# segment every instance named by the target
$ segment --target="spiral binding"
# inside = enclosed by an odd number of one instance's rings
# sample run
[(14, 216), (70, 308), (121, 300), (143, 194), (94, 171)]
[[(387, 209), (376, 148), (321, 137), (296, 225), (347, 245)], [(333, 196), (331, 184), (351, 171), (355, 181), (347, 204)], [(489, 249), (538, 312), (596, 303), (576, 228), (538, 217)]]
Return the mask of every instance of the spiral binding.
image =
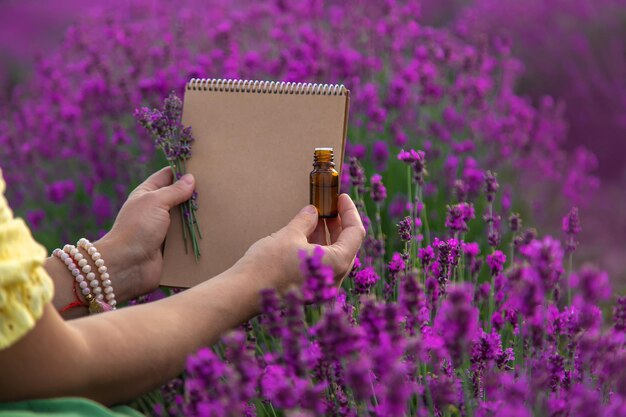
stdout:
[(251, 80), (219, 79), (201, 79), (193, 78), (187, 83), (186, 90), (194, 90), (257, 93), (284, 94), (307, 95), (330, 95), (334, 96), (341, 95), (345, 95), (347, 90), (344, 85), (334, 84), (300, 83)]

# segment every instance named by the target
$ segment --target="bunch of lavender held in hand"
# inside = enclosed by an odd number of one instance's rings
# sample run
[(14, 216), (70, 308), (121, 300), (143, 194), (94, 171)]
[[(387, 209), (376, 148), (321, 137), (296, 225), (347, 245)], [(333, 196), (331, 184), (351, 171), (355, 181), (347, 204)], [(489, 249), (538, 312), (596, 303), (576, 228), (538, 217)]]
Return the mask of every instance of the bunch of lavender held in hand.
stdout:
[[(150, 134), (154, 140), (157, 148), (162, 150), (177, 181), (186, 173), (186, 162), (191, 156), (191, 146), (194, 140), (191, 131), (191, 127), (184, 127), (181, 122), (182, 110), (182, 101), (173, 92), (164, 100), (162, 110), (145, 108), (135, 109), (135, 118)], [(181, 219), (183, 227), (183, 237), (185, 245), (185, 251), (188, 252), (187, 238), (191, 241), (196, 261), (201, 257), (197, 239), (202, 238), (196, 217), (197, 203), (197, 194), (194, 190), (191, 199), (181, 204)]]

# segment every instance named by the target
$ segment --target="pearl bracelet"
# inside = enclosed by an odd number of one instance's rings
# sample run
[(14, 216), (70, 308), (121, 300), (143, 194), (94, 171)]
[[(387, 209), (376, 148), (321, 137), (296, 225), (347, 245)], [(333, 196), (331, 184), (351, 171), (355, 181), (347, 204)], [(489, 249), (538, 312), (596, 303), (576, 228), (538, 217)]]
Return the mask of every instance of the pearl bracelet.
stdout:
[(71, 273), (81, 289), (82, 294), (86, 297), (91, 295), (91, 290), (84, 276), (80, 272), (71, 256), (69, 254), (58, 248), (53, 250), (53, 255), (60, 259), (67, 267)]
[[(107, 304), (115, 310), (117, 303), (111, 280), (105, 263), (100, 254), (92, 243), (85, 238), (81, 238), (77, 243), (78, 247), (86, 251), (93, 261), (100, 276), (100, 280), (102, 284), (104, 294), (99, 293), (100, 299), (106, 298)], [(89, 268), (90, 274), (96, 275)]]
[[(86, 290), (90, 290), (96, 299), (102, 301), (104, 297), (102, 295), (102, 288), (101, 288), (98, 280), (93, 272), (91, 272), (91, 267), (88, 262), (75, 246), (68, 244), (64, 246), (63, 251), (73, 259), (74, 263), (78, 265), (78, 268), (82, 274), (77, 275), (84, 279), (79, 280), (75, 274), (79, 286), (83, 289), (83, 294), (87, 296)], [(85, 273), (86, 282), (83, 277)], [(71, 272), (74, 276), (74, 271)]]
[[(103, 302), (97, 299), (97, 295), (92, 294), (92, 287), (95, 291), (96, 288), (100, 289), (98, 281), (95, 279), (95, 284), (87, 282), (82, 274), (80, 269), (76, 266), (75, 260), (72, 256), (73, 252), (71, 248), (67, 248), (67, 252), (58, 248), (53, 251), (53, 255), (59, 259), (65, 264), (77, 283), (81, 289), (81, 291), (88, 303), (89, 312), (92, 314), (111, 310), (112, 308)], [(75, 256), (79, 254), (77, 250), (74, 254)]]

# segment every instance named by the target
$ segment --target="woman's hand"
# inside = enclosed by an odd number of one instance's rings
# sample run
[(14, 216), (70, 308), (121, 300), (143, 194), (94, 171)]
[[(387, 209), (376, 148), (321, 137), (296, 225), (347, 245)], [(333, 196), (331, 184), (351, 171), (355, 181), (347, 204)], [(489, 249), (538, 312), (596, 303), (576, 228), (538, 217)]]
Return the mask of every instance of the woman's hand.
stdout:
[(140, 185), (131, 193), (118, 214), (112, 228), (104, 237), (94, 244), (107, 262), (118, 299), (126, 300), (155, 290), (158, 286), (162, 269), (162, 257), (161, 248), (170, 224), (170, 209), (190, 198), (194, 189), (194, 178), (189, 173), (172, 185), (173, 176), (170, 168), (166, 167), (155, 173)]
[(338, 201), (338, 208), (339, 214), (338, 218), (327, 219), (326, 223), (330, 234), (330, 245), (327, 245), (324, 224), (319, 218), (315, 207), (311, 205), (305, 207), (284, 227), (271, 235), (260, 240), (253, 244), (239, 261), (235, 264), (235, 268), (240, 268), (254, 280), (262, 279), (261, 286), (277, 289), (280, 293), (284, 293), (290, 286), (300, 284), (302, 277), (298, 252), (303, 249), (309, 252), (317, 245), (322, 245), (324, 250), (323, 262), (332, 267), (335, 274), (335, 280), (338, 286), (350, 270), (365, 235), (365, 231), (359, 214), (351, 198), (346, 194), (340, 194)]

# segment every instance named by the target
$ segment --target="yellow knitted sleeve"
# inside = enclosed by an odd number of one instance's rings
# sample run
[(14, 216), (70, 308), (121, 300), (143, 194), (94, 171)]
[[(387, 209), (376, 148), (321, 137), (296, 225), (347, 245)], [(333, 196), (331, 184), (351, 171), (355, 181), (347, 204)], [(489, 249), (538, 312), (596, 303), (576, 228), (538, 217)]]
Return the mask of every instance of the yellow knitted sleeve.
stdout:
[(6, 348), (14, 343), (34, 327), (35, 323), (41, 316), (45, 305), (52, 299), (54, 289), (52, 280), (42, 266), (43, 262), (46, 257), (46, 249), (34, 240), (28, 227), (22, 219), (15, 218), (4, 196), (5, 184), (0, 169), (0, 349)]

